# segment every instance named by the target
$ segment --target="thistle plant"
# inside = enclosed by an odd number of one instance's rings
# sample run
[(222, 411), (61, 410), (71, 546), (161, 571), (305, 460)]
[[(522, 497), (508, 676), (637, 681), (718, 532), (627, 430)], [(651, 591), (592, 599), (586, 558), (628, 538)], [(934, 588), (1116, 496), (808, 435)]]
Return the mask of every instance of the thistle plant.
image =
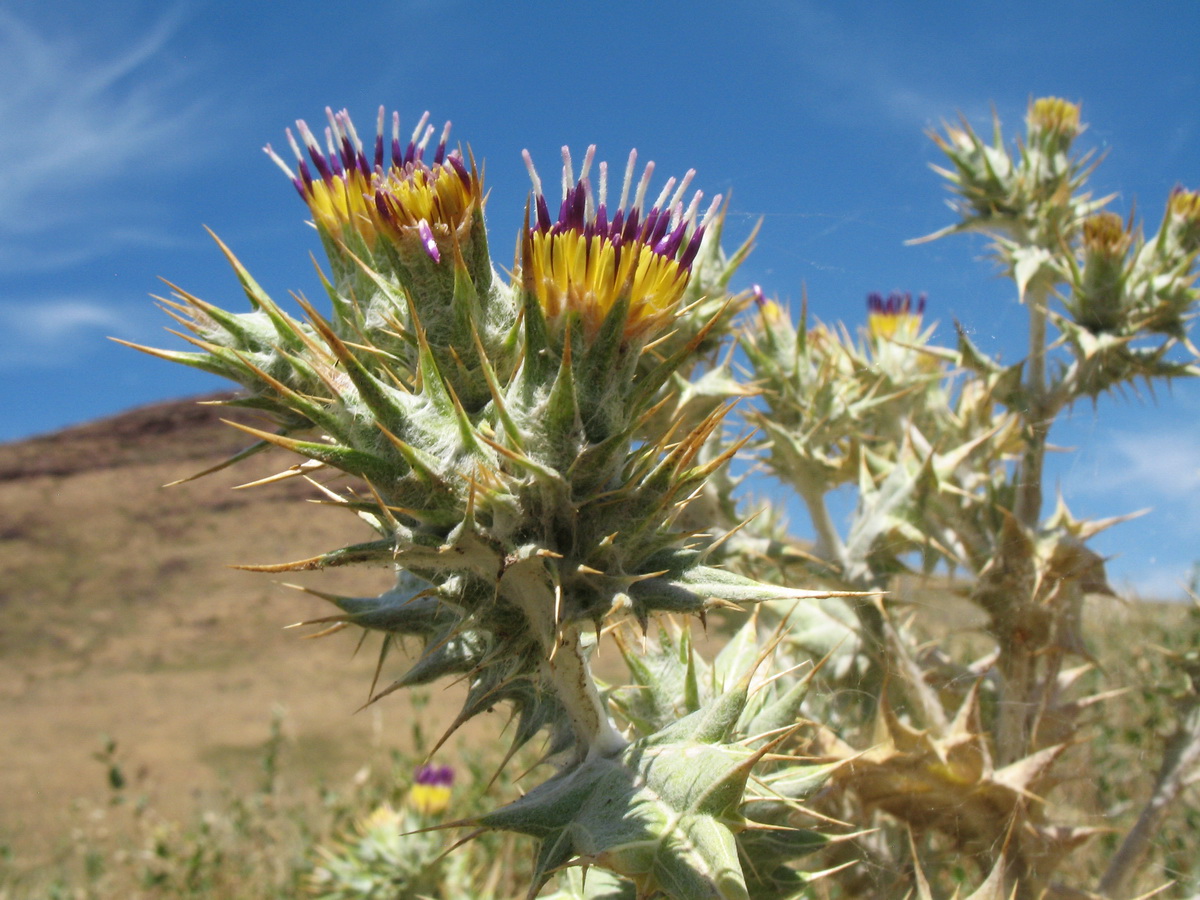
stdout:
[(320, 593), (338, 612), (313, 622), (331, 631), (354, 625), (384, 633), (383, 652), (409, 637), (421, 648), (406, 672), (371, 697), (449, 677), (467, 683), (466, 700), (450, 731), (482, 712), (507, 703), (514, 718), (509, 756), (538, 735), (558, 768), (549, 780), (471, 825), (525, 832), (541, 842), (532, 894), (563, 865), (597, 865), (634, 882), (639, 897), (747, 897), (736, 835), (749, 829), (741, 808), (755, 795), (748, 780), (788, 730), (746, 747), (749, 670), (680, 722), (660, 722), (650, 733), (619, 727), (592, 674), (590, 655), (604, 631), (627, 619), (645, 632), (656, 615), (705, 618), (711, 610), (759, 600), (823, 596), (828, 593), (771, 586), (707, 564), (714, 540), (680, 523), (689, 503), (738, 448), (705, 454), (730, 405), (678, 404), (678, 381), (710, 355), (740, 302), (724, 289), (744, 249), (726, 262), (710, 236), (720, 225), (720, 200), (689, 193), (692, 171), (650, 195), (653, 167), (628, 156), (619, 202), (609, 205), (607, 166), (588, 148), (577, 176), (565, 148), (561, 200), (555, 214), (531, 159), (525, 155), (532, 186), (510, 281), (499, 277), (488, 253), (482, 178), (472, 156), (448, 147), (449, 124), (430, 155), (433, 128), (423, 117), (406, 145), (393, 116), (389, 149), (382, 110), (373, 151), (364, 147), (347, 113), (329, 113), (324, 145), (302, 121), (287, 135), (296, 160), (289, 163), (267, 147), (307, 205), (329, 261), (327, 313), (299, 297), (300, 319), (272, 300), (222, 243), (252, 309), (231, 313), (179, 289), (162, 302), (196, 350), (147, 352), (237, 381), (244, 393), (230, 404), (260, 411), (264, 427), (237, 426), (257, 441), (243, 455), (276, 446), (302, 459), (282, 475), (333, 473), (352, 479), (342, 491), (322, 484), (325, 499), (358, 515), (378, 537), (306, 559), (243, 568), (276, 573), (364, 565), (392, 566), (396, 583), (376, 598)]
[[(450, 678), (464, 684), (466, 698), (449, 731), (500, 705), (513, 715), (502, 771), (536, 738), (543, 758), (519, 799), (438, 826), (525, 834), (536, 844), (529, 897), (547, 887), (555, 898), (790, 898), (812, 894), (819, 875), (842, 897), (910, 890), (931, 898), (947, 861), (979, 882), (973, 896), (1033, 898), (1064, 889), (1055, 881), (1097, 830), (1051, 797), (1064, 760), (1086, 739), (1087, 716), (1111, 695), (1095, 688), (1082, 620), (1086, 596), (1112, 593), (1090, 537), (1119, 520), (1077, 520), (1062, 501), (1046, 511), (1044, 462), (1056, 417), (1084, 398), (1199, 372), (1187, 334), (1200, 232), (1200, 198), (1180, 188), (1171, 194), (1160, 230), (1150, 239), (1086, 190), (1096, 161), (1075, 151), (1080, 107), (1051, 97), (1031, 103), (1025, 138), (1009, 148), (997, 121), (991, 143), (964, 124), (936, 133), (958, 221), (932, 237), (983, 231), (1029, 317), (1027, 356), (1004, 366), (960, 332), (954, 347), (937, 346), (923, 296), (871, 294), (864, 329), (798, 320), (758, 288), (731, 294), (730, 283), (754, 236), (728, 256), (719, 245), (725, 210), (691, 189), (692, 171), (652, 192), (653, 166), (628, 156), (617, 202), (609, 203), (609, 169), (590, 146), (578, 164), (564, 147), (561, 200), (552, 203), (529, 153), (530, 193), (508, 277), (491, 260), (480, 166), (423, 117), (406, 142), (380, 111), (373, 148), (364, 147), (347, 113), (329, 113), (323, 142), (302, 122), (288, 135), (293, 161), (266, 148), (305, 202), (328, 259), (322, 306), (297, 296), (298, 314), (274, 302), (221, 242), (251, 308), (233, 313), (176, 287), (161, 302), (195, 350), (140, 350), (234, 380), (243, 392), (228, 404), (258, 412), (260, 425), (236, 424), (255, 441), (228, 463), (274, 448), (300, 458), (277, 477), (307, 477), (326, 502), (355, 514), (375, 537), (302, 560), (242, 567), (272, 574), (370, 564), (391, 569), (393, 585), (373, 598), (316, 590), (336, 611), (306, 622), (326, 634), (353, 626), (383, 634), (379, 672), (393, 648), (416, 649), (409, 666), (370, 697)], [(938, 573), (985, 617), (988, 652), (972, 660), (925, 642), (889, 591)], [(1096, 889), (1118, 897), (1141, 863), (1159, 810), (1179, 801), (1189, 781), (1198, 739), (1189, 704), (1141, 824), (1131, 830)], [(815, 542), (803, 548), (781, 531), (775, 514), (744, 522), (726, 463), (741, 453), (793, 490), (811, 519)], [(398, 832), (443, 794), (422, 782), (406, 814), (383, 809), (329, 859), (407, 877)], [(731, 637), (711, 662), (702, 657), (690, 628), (732, 610)], [(592, 660), (605, 640), (614, 641), (629, 672), (625, 682), (599, 679)], [(858, 505), (845, 527), (830, 513), (829, 494), (850, 487)], [(881, 883), (871, 873), (902, 871), (906, 881)]]
[[(882, 826), (863, 846), (880, 867), (894, 866), (910, 854), (902, 829), (939, 838), (941, 847), (977, 863), (979, 874), (1000, 871), (1005, 896), (1036, 897), (1048, 891), (1072, 852), (1098, 833), (1047, 797), (1072, 746), (1084, 741), (1087, 710), (1100, 707), (1108, 694), (1080, 691), (1092, 662), (1084, 637), (1083, 606), (1086, 595), (1110, 594), (1102, 559), (1087, 540), (1120, 520), (1077, 520), (1061, 501), (1047, 514), (1043, 470), (1056, 417), (1082, 399), (1198, 372), (1186, 327), (1197, 296), (1193, 283), (1200, 207), (1194, 192), (1173, 190), (1159, 231), (1150, 239), (1086, 190), (1097, 161), (1073, 148), (1082, 127), (1078, 105), (1053, 97), (1030, 103), (1026, 137), (1010, 150), (997, 120), (991, 143), (963, 123), (931, 136), (950, 161), (937, 170), (951, 185), (958, 222), (924, 240), (966, 231), (983, 232), (1028, 315), (1029, 353), (1015, 364), (1000, 365), (959, 330), (957, 347), (933, 346), (920, 303), (905, 295), (869, 298), (869, 323), (857, 338), (844, 328), (793, 321), (774, 301), (765, 300), (742, 342), (765, 402), (755, 419), (766, 438), (760, 450), (771, 473), (793, 488), (810, 515), (816, 539), (806, 561), (755, 561), (748, 571), (807, 571), (808, 582), (858, 590), (891, 588), (900, 573), (954, 572), (963, 593), (985, 615), (991, 647), (984, 657), (964, 664), (922, 643), (888, 603), (857, 601), (846, 629), (858, 639), (844, 655), (860, 664), (832, 671), (860, 702), (824, 705), (823, 752), (847, 762), (835, 777), (844, 792), (828, 809), (843, 817)], [(1101, 891), (1115, 897), (1143, 859), (1149, 830), (1139, 825), (1098, 884)], [(859, 505), (842, 531), (829, 513), (828, 494), (844, 484), (856, 487)], [(1147, 809), (1163, 809), (1180, 798), (1180, 768), (1167, 766)]]
[(422, 830), (446, 810), (450, 802), (453, 771), (450, 767), (425, 765), (416, 773), (405, 804), (398, 809), (385, 801), (357, 823), (353, 833), (334, 847), (319, 847), (320, 862), (311, 875), (310, 884), (313, 895), (328, 900), (415, 898), (436, 893), (448, 874), (444, 871), (445, 849), (437, 833)]

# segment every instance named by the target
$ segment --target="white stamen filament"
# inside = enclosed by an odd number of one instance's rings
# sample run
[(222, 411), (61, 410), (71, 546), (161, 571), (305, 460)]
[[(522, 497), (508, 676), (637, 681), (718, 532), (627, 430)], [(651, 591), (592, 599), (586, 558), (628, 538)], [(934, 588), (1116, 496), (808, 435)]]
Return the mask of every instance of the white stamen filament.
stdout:
[(563, 162), (562, 179), (562, 197), (566, 197), (571, 187), (574, 180), (571, 157), (569, 147), (565, 145), (561, 149)]
[(315, 137), (307, 126), (306, 122), (302, 120), (298, 120), (296, 124), (305, 145), (310, 151), (314, 151), (318, 154), (321, 154), (320, 146)]
[(350, 118), (347, 110), (342, 110), (338, 115), (339, 122), (342, 128), (343, 133), (348, 136), (354, 149), (359, 153), (362, 153), (363, 146)]
[(677, 190), (670, 201), (670, 205), (674, 206), (681, 203), (685, 193), (696, 173), (696, 169), (689, 169), (685, 174), (679, 185)]
[(635, 196), (633, 207), (635, 209), (641, 210), (642, 208), (649, 182), (652, 176), (655, 165), (653, 161), (649, 161), (646, 166)]
[[(426, 149), (430, 139), (435, 132), (435, 127), (431, 125), (427, 125), (421, 139), (417, 144), (418, 150), (422, 152)], [(426, 113), (426, 117), (428, 117), (428, 113)]]
[(589, 172), (596, 152), (596, 145), (588, 145), (583, 164), (579, 176), (579, 180), (582, 181), (587, 178)]
[(531, 155), (527, 149), (522, 149), (522, 157), (524, 161), (532, 183), (534, 196), (540, 198), (543, 194), (543, 190), (541, 180), (534, 166)]
[(632, 149), (629, 155), (625, 171), (620, 202), (618, 206), (619, 209), (625, 209), (628, 198), (629, 190), (633, 180), (633, 175), (636, 165), (637, 153), (636, 149)]
[(708, 209), (700, 223), (700, 227), (707, 227), (710, 222), (717, 213), (722, 199), (722, 195), (718, 194), (713, 199)]
[(302, 161), (303, 157), (302, 152), (290, 128), (284, 130), (285, 132), (289, 143), (298, 161)]
[(652, 206), (652, 209), (663, 209), (669, 196), (677, 181), (675, 177), (671, 176), (667, 181)]
[[(326, 130), (327, 138), (331, 143), (330, 145), (340, 147), (342, 139), (344, 136), (339, 120), (339, 116), (332, 111), (331, 107), (326, 106), (324, 111), (330, 127)], [(336, 145), (331, 142), (336, 139)], [(329, 136), (332, 130), (332, 137)]]
[(282, 159), (274, 151), (270, 144), (263, 147), (264, 151), (275, 164), (280, 167), (289, 178), (294, 181), (297, 177)]
[(431, 114), (427, 111), (422, 115), (415, 128), (409, 141), (418, 147), (423, 147), (425, 140), (417, 141), (426, 125)]

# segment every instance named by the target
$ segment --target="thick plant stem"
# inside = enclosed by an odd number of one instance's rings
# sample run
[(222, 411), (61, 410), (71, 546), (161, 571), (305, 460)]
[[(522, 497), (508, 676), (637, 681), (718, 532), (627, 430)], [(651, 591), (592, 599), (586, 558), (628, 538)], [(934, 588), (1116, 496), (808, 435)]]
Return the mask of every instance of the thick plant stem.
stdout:
[[(999, 644), (1000, 656), (997, 665), (1003, 676), (997, 712), (995, 738), (999, 765), (1007, 765), (1023, 757), (1029, 750), (1031, 714), (1040, 691), (1039, 656), (1043, 641), (1051, 636), (1035, 625), (1036, 579), (1013, 578), (1017, 589), (1004, 598), (1005, 610), (992, 610), (993, 632)], [(1023, 420), (1027, 444), (1021, 461), (1015, 473), (1016, 483), (1013, 516), (1019, 528), (1029, 536), (1039, 527), (1044, 498), (1042, 481), (1047, 438), (1052, 420), (1048, 402), (1046, 378), (1047, 290), (1032, 287), (1022, 295), (1029, 313), (1029, 350), (1026, 364), (1025, 407), (1012, 410)]]
[(1027, 359), (1026, 408), (1015, 410), (1024, 421), (1028, 443), (1017, 473), (1018, 479), (1014, 515), (1019, 523), (1030, 530), (1039, 524), (1043, 500), (1042, 479), (1047, 437), (1051, 421), (1047, 405), (1047, 393), (1045, 359), (1046, 355), (1046, 291), (1030, 290), (1024, 298), (1029, 311), (1029, 353)]
[(578, 626), (568, 625), (560, 630), (556, 648), (541, 664), (542, 671), (565, 706), (579, 741), (580, 756), (614, 756), (629, 744), (612, 723), (591, 675)]
[(995, 733), (997, 765), (1004, 766), (1021, 759), (1026, 753), (1029, 741), (1029, 706), (1036, 683), (1037, 664), (1033, 654), (1025, 647), (1002, 646), (998, 667), (1003, 677), (1000, 699), (998, 703)]
[(821, 489), (796, 481), (793, 485), (804, 502), (817, 537), (814, 555), (824, 561), (840, 568), (845, 568), (845, 547), (829, 512), (824, 493)]
[(1018, 522), (1029, 529), (1036, 529), (1039, 523), (1044, 499), (1042, 485), (1044, 464), (1050, 421), (1043, 409), (1031, 409), (1031, 415), (1026, 427), (1027, 445), (1018, 470), (1014, 514)]
[(540, 559), (528, 559), (511, 565), (506, 571), (500, 586), (505, 598), (521, 611), (527, 621), (529, 630), (541, 646), (543, 656), (539, 668), (553, 689), (571, 724), (576, 741), (576, 757), (580, 759), (596, 755), (611, 756), (623, 750), (628, 743), (613, 724), (592, 677), (578, 625), (571, 623), (557, 623), (554, 591), (548, 583)]

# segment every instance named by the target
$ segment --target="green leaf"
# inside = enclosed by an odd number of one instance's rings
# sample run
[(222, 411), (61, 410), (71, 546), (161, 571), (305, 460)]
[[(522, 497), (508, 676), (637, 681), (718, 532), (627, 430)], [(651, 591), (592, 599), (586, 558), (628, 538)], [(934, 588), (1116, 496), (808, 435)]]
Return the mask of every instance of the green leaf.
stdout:
[(714, 708), (701, 710), (655, 736), (636, 742), (615, 758), (594, 757), (536, 787), (520, 799), (477, 820), (480, 825), (531, 834), (541, 840), (535, 871), (535, 889), (545, 882), (553, 869), (576, 860), (599, 864), (633, 881), (642, 897), (660, 891), (672, 900), (748, 900), (732, 827), (742, 827), (738, 812), (750, 770), (759, 756), (738, 746), (699, 742), (687, 733), (705, 734), (716, 718), (726, 718)]

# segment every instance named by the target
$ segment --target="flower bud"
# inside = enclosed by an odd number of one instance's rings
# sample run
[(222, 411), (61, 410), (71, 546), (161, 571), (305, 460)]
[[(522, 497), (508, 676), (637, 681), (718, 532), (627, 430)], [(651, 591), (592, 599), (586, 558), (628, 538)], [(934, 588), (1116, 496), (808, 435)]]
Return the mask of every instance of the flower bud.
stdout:
[(1111, 212), (1101, 212), (1088, 217), (1082, 224), (1083, 266), (1072, 297), (1068, 304), (1076, 321), (1092, 332), (1106, 332), (1119, 330), (1126, 305), (1126, 287), (1129, 269), (1127, 259), (1133, 238), (1120, 216)]
[(935, 170), (951, 181), (961, 200), (954, 206), (966, 220), (975, 223), (987, 223), (989, 227), (1006, 228), (1022, 212), (1019, 180), (1013, 160), (999, 141), (992, 145), (986, 144), (965, 122), (963, 129), (947, 125), (945, 137), (931, 132), (931, 137), (953, 164), (953, 170), (934, 166)]
[(1186, 190), (1177, 185), (1172, 191), (1168, 200), (1166, 226), (1169, 238), (1172, 244), (1186, 255), (1191, 255), (1200, 250), (1200, 192)]
[(1032, 101), (1026, 118), (1030, 144), (1041, 147), (1050, 152), (1064, 152), (1081, 130), (1080, 117), (1080, 105), (1055, 97), (1045, 97)]

